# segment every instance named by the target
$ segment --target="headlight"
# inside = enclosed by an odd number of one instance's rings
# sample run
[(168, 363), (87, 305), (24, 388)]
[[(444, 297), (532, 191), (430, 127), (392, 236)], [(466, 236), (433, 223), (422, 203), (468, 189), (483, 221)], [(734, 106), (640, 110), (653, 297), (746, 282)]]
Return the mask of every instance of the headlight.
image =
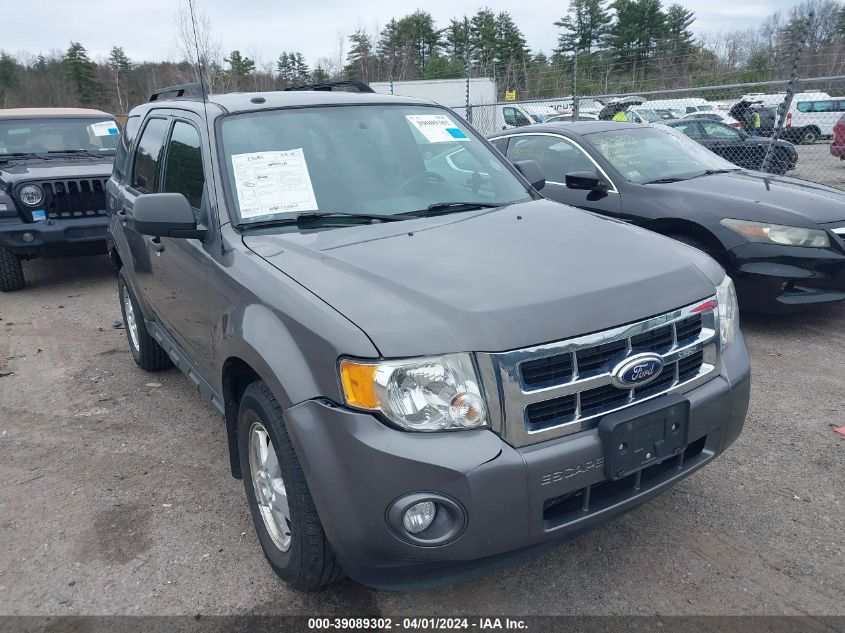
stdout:
[(766, 223), (754, 222), (727, 218), (720, 220), (721, 224), (739, 233), (750, 241), (774, 243), (783, 245), (826, 248), (830, 246), (829, 236), (825, 231), (818, 229), (811, 229)]
[(721, 348), (724, 349), (733, 342), (739, 329), (739, 311), (737, 298), (734, 286), (730, 277), (725, 275), (722, 281), (716, 288), (720, 332)]
[(399, 427), (415, 431), (436, 431), (450, 429), (471, 429), (488, 426), (488, 416), (473, 363), (469, 353), (374, 363), (361, 362), (347, 359), (341, 361), (339, 367), (344, 396), (347, 404), (356, 408), (380, 412)]
[(43, 199), (43, 191), (36, 185), (29, 184), (22, 187), (19, 191), (19, 196), (22, 202), (28, 206), (33, 207), (41, 203)]

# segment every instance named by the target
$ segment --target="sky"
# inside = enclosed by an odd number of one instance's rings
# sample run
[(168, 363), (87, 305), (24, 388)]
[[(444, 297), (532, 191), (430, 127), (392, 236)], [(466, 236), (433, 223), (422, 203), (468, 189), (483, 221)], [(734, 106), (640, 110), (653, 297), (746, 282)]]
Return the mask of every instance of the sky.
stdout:
[[(225, 52), (236, 49), (265, 63), (274, 61), (282, 51), (301, 51), (311, 65), (319, 57), (336, 58), (339, 35), (347, 35), (360, 26), (374, 32), (379, 29), (392, 17), (400, 17), (419, 8), (429, 11), (439, 26), (446, 27), (450, 18), (473, 13), (483, 5), (497, 11), (509, 11), (526, 36), (529, 47), (549, 53), (555, 47), (558, 29), (552, 24), (565, 14), (568, 0), (518, 0), (393, 0), (389, 2), (369, 0), (310, 0), (306, 1), (258, 0), (196, 0), (197, 9), (207, 16)], [(13, 28), (3, 28), (0, 48), (15, 55), (24, 52), (34, 54), (66, 49), (71, 40), (82, 42), (93, 58), (105, 57), (112, 46), (121, 45), (133, 61), (178, 59), (175, 19), (180, 0), (0, 0), (0, 10), (6, 15), (14, 15)], [(698, 19), (692, 28), (698, 34), (758, 27), (766, 16), (777, 10), (787, 10), (800, 0), (675, 0), (694, 11)]]

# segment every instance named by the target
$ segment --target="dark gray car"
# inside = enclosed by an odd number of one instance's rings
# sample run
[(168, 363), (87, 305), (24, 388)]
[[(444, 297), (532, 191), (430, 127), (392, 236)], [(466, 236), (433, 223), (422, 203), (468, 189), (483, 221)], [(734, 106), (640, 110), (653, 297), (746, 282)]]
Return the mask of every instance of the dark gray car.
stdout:
[(649, 499), (725, 451), (740, 433), (748, 404), (750, 373), (731, 280), (714, 260), (694, 249), (643, 230), (539, 198), (540, 170), (531, 160), (512, 166), (454, 112), (421, 99), (331, 91), (332, 84), (301, 91), (210, 96), (205, 103), (200, 87), (182, 86), (156, 93), (151, 102), (130, 112), (126, 153), (108, 184), (111, 254), (119, 271), (118, 289), (131, 351), (138, 365), (152, 371), (175, 363), (226, 421), (232, 475), (242, 479), (259, 540), (274, 571), (297, 589), (312, 590), (347, 575), (375, 587), (419, 587), (462, 578), (572, 538)]
[(22, 260), (37, 257), (56, 257), (105, 253), (106, 226), (105, 189), (120, 136), (120, 128), (112, 115), (95, 110), (72, 108), (29, 108), (25, 109), (0, 109), (0, 291), (15, 291), (25, 286)]

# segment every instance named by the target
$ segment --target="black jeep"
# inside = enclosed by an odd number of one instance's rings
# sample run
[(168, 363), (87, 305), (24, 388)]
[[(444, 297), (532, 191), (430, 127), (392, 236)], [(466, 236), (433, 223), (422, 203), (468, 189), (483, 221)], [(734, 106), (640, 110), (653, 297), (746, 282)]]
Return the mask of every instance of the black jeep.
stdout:
[(30, 109), (0, 109), (0, 291), (19, 290), (26, 285), (21, 260), (36, 257), (56, 257), (106, 253), (105, 239), (107, 225), (104, 184), (110, 175), (120, 136), (120, 128), (113, 116), (97, 110), (69, 108), (34, 108)]

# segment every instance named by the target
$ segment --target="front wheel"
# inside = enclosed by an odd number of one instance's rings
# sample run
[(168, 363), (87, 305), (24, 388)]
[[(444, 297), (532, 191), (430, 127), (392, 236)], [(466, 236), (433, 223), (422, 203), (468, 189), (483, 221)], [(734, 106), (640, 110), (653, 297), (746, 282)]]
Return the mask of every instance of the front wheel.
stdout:
[(0, 245), (0, 291), (7, 292), (19, 290), (25, 288), (25, 281), (21, 257), (10, 250)]
[(275, 573), (293, 588), (302, 591), (311, 591), (338, 581), (344, 574), (327, 539), (294, 448), (286, 428), (281, 407), (263, 381), (256, 381), (247, 387), (241, 400), (238, 417), (238, 438), (241, 472), (250, 510), (259, 541), (266, 557)]
[(170, 367), (173, 363), (167, 354), (149, 333), (136, 299), (126, 279), (124, 271), (121, 269), (118, 276), (118, 292), (124, 324), (131, 353), (136, 363), (143, 369), (149, 371), (154, 371)]

